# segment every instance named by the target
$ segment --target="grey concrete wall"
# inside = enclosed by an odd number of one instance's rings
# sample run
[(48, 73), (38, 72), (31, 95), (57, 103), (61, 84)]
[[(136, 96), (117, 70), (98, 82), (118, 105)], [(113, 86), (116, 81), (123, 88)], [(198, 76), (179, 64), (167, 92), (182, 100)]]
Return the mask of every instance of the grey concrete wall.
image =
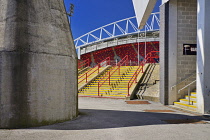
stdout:
[(168, 28), (169, 12), (168, 14), (169, 4), (167, 3), (160, 6), (160, 40), (160, 74), (160, 91), (159, 98), (161, 103), (164, 104), (168, 104)]
[[(178, 99), (183, 97), (184, 93), (178, 94), (177, 93), (178, 90), (191, 82), (192, 81), (185, 82), (180, 84), (171, 90), (171, 88), (190, 76), (195, 73), (196, 69), (196, 55), (183, 55), (183, 44), (196, 44), (196, 37), (197, 17), (196, 10), (197, 12), (196, 4), (196, 0), (170, 0), (170, 1), (162, 5), (162, 7), (168, 4), (169, 6), (168, 11), (162, 11), (169, 14), (169, 18), (166, 17), (166, 14), (161, 13), (161, 18), (163, 22), (160, 24), (165, 24), (160, 27), (161, 46), (160, 50), (166, 52), (161, 54), (162, 59), (160, 59), (160, 90), (167, 87), (167, 89), (160, 91), (162, 97), (161, 102), (163, 103), (162, 99), (168, 100), (168, 104), (173, 104), (173, 102), (178, 100)], [(161, 68), (166, 70), (161, 70)], [(168, 36), (167, 33), (167, 29), (168, 31)]]
[[(183, 77), (187, 77), (190, 74), (195, 71), (196, 67), (196, 56), (194, 55), (183, 55), (183, 43), (192, 44), (196, 44), (197, 38), (197, 0), (179, 0), (178, 3), (178, 22), (178, 46), (178, 66), (179, 68), (183, 68), (182, 70), (178, 72), (178, 79), (181, 80), (182, 80)], [(182, 67), (185, 66), (184, 68)]]
[(61, 122), (66, 120), (70, 120), (77, 116), (78, 111), (77, 82), (77, 58), (67, 18), (63, 1), (52, 0), (48, 1), (42, 0), (25, 0), (21, 1), (7, 0), (0, 0), (0, 83), (0, 128), (15, 128), (26, 127), (50, 124), (57, 122)]
[(210, 63), (209, 58), (210, 60), (210, 53), (209, 55), (210, 49), (210, 24), (210, 15), (209, 17), (210, 10), (209, 5), (210, 7), (210, 1), (206, 0), (198, 0), (198, 17), (197, 36), (198, 34), (197, 42), (198, 46), (197, 53), (197, 102), (198, 112), (203, 113), (210, 113), (210, 67)]
[(177, 56), (178, 51), (177, 46), (177, 39), (178, 35), (177, 30), (178, 26), (177, 22), (178, 18), (177, 11), (177, 0), (170, 0), (169, 5), (169, 24), (168, 29), (169, 27), (168, 40), (168, 72), (168, 92), (169, 96), (168, 94), (169, 101), (168, 99), (168, 104), (173, 104), (173, 102), (177, 100), (177, 92), (176, 88), (173, 90), (171, 90), (171, 87), (175, 84), (177, 83), (177, 72), (179, 68), (178, 69), (177, 61), (178, 63)]
[[(177, 26), (178, 39), (177, 42), (178, 47), (177, 50), (177, 83), (181, 82), (182, 81), (188, 77), (196, 72), (196, 55), (183, 55), (183, 44), (197, 44), (197, 0), (178, 0), (178, 10), (177, 17), (178, 15)], [(188, 83), (184, 83), (177, 88), (180, 88), (191, 82), (190, 80)], [(182, 98), (184, 93), (180, 93), (182, 94), (178, 95), (178, 98)], [(195, 84), (192, 88), (192, 89), (195, 88)]]

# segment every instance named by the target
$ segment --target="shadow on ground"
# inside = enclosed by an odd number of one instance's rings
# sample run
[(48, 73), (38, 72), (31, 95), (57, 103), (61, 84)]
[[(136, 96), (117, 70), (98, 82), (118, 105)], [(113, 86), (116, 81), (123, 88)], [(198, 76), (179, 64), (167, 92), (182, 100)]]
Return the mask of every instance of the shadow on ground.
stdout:
[(152, 125), (157, 125), (170, 124), (174, 122), (174, 124), (183, 123), (204, 123), (205, 119), (200, 116), (191, 116), (180, 114), (167, 113), (147, 112), (122, 111), (110, 110), (104, 110), (84, 109), (80, 109), (80, 114), (78, 118), (72, 121), (69, 121), (62, 123), (52, 125), (33, 128), (29, 128), (32, 129), (42, 129), (63, 130), (78, 130), (99, 129), (113, 128), (128, 127), (137, 126)]

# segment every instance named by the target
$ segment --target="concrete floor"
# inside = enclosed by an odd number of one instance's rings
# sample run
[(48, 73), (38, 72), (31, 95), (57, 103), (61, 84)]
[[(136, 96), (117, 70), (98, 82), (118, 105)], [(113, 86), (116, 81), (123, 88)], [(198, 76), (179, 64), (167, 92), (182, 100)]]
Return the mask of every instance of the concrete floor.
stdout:
[[(0, 129), (0, 140), (129, 140), (153, 140), (151, 139), (160, 140), (166, 139), (175, 140), (197, 140), (210, 140), (210, 119), (204, 118), (204, 117), (193, 114), (171, 109), (158, 103), (151, 102), (151, 104), (146, 104), (144, 105), (140, 104), (136, 105), (132, 104), (126, 104), (125, 100), (119, 99), (112, 99), (90, 98), (81, 98), (80, 96), (79, 101), (80, 116), (75, 120), (53, 125), (33, 128), (27, 129), (5, 130)], [(169, 124), (164, 120), (180, 120), (178, 119), (187, 120), (196, 120), (196, 122), (203, 121), (207, 124), (198, 123), (194, 124)], [(171, 110), (176, 112), (167, 112), (163, 113), (157, 112), (146, 112), (143, 110)]]

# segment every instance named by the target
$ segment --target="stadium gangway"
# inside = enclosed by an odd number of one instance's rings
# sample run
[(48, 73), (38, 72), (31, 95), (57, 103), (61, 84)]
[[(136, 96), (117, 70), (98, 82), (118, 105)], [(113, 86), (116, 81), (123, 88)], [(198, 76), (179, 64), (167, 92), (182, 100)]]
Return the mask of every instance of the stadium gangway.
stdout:
[(144, 73), (142, 72), (144, 72), (143, 69), (146, 63), (156, 63), (157, 61), (155, 59), (159, 60), (159, 51), (152, 51), (150, 52), (149, 52), (140, 64), (137, 70), (136, 70), (131, 78), (128, 83), (128, 92), (127, 96), (130, 96), (130, 89), (133, 84), (138, 82), (137, 79), (140, 72)]
[[(93, 68), (87, 71), (87, 72), (82, 75), (79, 77), (77, 78), (79, 79), (83, 77), (85, 77), (80, 81), (77, 83), (79, 84), (85, 80), (87, 81), (85, 81), (87, 84), (88, 80), (88, 76), (89, 78), (94, 72), (95, 74), (96, 70), (99, 75), (99, 71), (100, 67), (101, 67), (105, 66), (110, 65), (110, 57), (108, 57), (102, 61)], [(92, 69), (93, 69), (96, 68), (95, 70), (91, 72)]]
[[(104, 75), (98, 83), (98, 97), (100, 92), (100, 87), (106, 82), (108, 82), (110, 86), (110, 81), (112, 75), (116, 72), (117, 72), (118, 69), (118, 73), (120, 76), (120, 67), (124, 65), (127, 66), (129, 62), (128, 57), (128, 55), (126, 55), (122, 60), (118, 62), (116, 66), (111, 69), (106, 75)], [(107, 78), (105, 77), (108, 76)], [(104, 82), (103, 80), (104, 78)]]

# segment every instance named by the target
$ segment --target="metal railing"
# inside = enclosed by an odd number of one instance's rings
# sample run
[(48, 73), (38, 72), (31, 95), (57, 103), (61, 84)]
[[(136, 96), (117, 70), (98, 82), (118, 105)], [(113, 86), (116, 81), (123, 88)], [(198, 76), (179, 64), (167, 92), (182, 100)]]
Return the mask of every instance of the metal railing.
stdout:
[(129, 92), (131, 86), (132, 86), (135, 80), (135, 83), (137, 83), (137, 79), (140, 72), (144, 73), (143, 72), (143, 64), (141, 64), (135, 72), (131, 78), (128, 83), (128, 96), (130, 96), (130, 92), (129, 94), (130, 90)]
[[(188, 104), (190, 105), (190, 102), (191, 90), (190, 86), (196, 82), (196, 80), (193, 81), (184, 87), (178, 90), (178, 93), (181, 93), (179, 92), (187, 88), (188, 88), (188, 102), (189, 100)], [(192, 100), (192, 104), (193, 106), (193, 102)]]
[[(89, 77), (94, 73), (97, 71), (99, 71), (96, 73), (100, 74), (99, 73), (100, 66), (101, 67), (105, 66), (110, 65), (110, 57), (108, 57), (102, 61), (93, 68), (88, 71), (79, 77), (78, 78), (78, 79), (82, 79), (77, 83), (79, 84), (85, 80), (87, 81), (85, 81), (87, 84), (88, 80), (88, 76)], [(91, 70), (96, 69), (93, 71)], [(83, 77), (85, 78), (82, 78)]]
[[(144, 73), (143, 68), (144, 67), (146, 63), (158, 63), (159, 61), (159, 51), (152, 51), (150, 52), (149, 52), (140, 64), (138, 68), (135, 72), (131, 78), (128, 83), (128, 96), (130, 96), (130, 89), (134, 82), (134, 80), (136, 84), (137, 83), (137, 79), (140, 72)], [(154, 59), (158, 59), (158, 61), (157, 61)]]
[(98, 95), (99, 97), (100, 89), (105, 82), (108, 82), (109, 86), (111, 83), (110, 79), (111, 81), (111, 76), (116, 72), (117, 72), (118, 69), (118, 73), (120, 76), (120, 67), (124, 65), (127, 66), (128, 64), (129, 59), (128, 61), (128, 55), (126, 55), (122, 60), (118, 62), (116, 66), (114, 67), (102, 77), (98, 83)]
[(195, 72), (185, 79), (178, 83), (172, 86), (171, 89), (172, 90), (176, 87), (184, 82), (188, 81), (190, 79), (194, 76), (196, 75), (196, 70)]
[(89, 58), (85, 60), (81, 62), (82, 61), (78, 62), (78, 69), (79, 69), (90, 66), (90, 62)]

